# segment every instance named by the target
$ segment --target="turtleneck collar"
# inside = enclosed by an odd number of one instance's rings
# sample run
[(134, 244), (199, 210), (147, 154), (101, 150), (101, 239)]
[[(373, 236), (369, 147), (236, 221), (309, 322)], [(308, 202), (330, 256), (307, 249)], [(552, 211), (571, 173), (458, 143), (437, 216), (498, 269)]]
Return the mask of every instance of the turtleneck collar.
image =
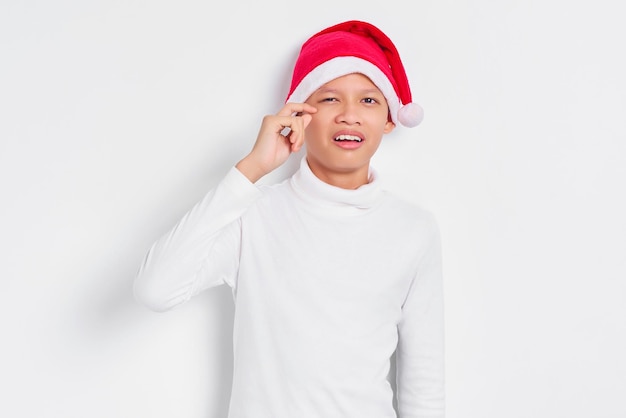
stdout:
[(374, 207), (382, 198), (383, 194), (376, 172), (371, 166), (369, 172), (369, 182), (354, 190), (337, 187), (324, 182), (317, 177), (311, 170), (304, 156), (300, 163), (300, 169), (290, 178), (290, 184), (297, 195), (307, 204), (342, 211), (359, 213), (366, 209)]

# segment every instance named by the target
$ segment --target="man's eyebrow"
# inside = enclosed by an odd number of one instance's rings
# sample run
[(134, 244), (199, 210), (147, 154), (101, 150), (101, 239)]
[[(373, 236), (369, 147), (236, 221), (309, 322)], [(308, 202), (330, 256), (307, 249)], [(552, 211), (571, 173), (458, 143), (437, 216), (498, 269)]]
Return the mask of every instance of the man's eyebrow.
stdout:
[(363, 93), (372, 94), (384, 94), (379, 89), (375, 88), (368, 88), (370, 89), (365, 89), (362, 91)]
[(322, 93), (336, 93), (337, 91), (337, 89), (334, 89), (322, 86), (323, 87), (318, 88), (317, 91), (317, 92)]

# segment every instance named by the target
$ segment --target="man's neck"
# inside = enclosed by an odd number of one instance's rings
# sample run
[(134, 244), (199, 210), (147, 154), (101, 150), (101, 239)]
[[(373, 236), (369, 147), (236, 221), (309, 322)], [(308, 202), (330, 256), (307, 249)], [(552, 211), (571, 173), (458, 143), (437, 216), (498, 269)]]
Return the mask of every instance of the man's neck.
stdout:
[(329, 170), (311, 163), (307, 161), (310, 169), (317, 178), (326, 183), (333, 186), (345, 189), (353, 190), (369, 183), (369, 167), (365, 166), (356, 170), (348, 170), (344, 171), (334, 170)]

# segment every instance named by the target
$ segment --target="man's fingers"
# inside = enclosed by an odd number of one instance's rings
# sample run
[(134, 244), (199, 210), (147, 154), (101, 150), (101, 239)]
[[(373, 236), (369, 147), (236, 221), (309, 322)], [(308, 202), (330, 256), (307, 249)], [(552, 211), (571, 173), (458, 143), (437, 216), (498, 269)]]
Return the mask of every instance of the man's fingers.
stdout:
[(291, 116), (273, 116), (272, 124), (273, 128), (270, 128), (277, 133), (281, 133), (287, 128), (290, 132), (287, 134), (284, 135), (289, 138), (292, 132), (296, 131), (297, 132), (304, 129), (304, 121), (303, 117)]
[(297, 127), (294, 131), (293, 127), (289, 138), (292, 145), (292, 151), (296, 152), (304, 145), (305, 135), (305, 130), (308, 125), (312, 120), (312, 116), (309, 114), (305, 114), (297, 117)]
[(305, 113), (301, 115), (285, 116), (275, 116), (274, 120), (276, 132), (282, 132), (285, 128), (289, 128), (290, 130), (288, 137), (290, 138), (293, 136), (293, 132), (295, 132), (297, 137), (301, 131), (303, 134), (303, 132), (311, 121), (312, 117), (309, 113)]
[(285, 104), (285, 106), (276, 114), (279, 116), (288, 116), (300, 113), (300, 114), (309, 113), (314, 113), (318, 110), (316, 108), (306, 103), (294, 103), (290, 102)]
[(277, 134), (285, 139), (290, 146), (292, 153), (298, 150), (304, 145), (304, 131), (312, 119), (311, 113), (317, 112), (317, 108), (305, 103), (288, 103), (275, 115), (269, 115), (265, 116), (262, 130), (269, 134), (273, 132), (272, 136)]
[(303, 126), (305, 129), (311, 121), (312, 120), (312, 116), (309, 114), (303, 114), (302, 116), (304, 125)]

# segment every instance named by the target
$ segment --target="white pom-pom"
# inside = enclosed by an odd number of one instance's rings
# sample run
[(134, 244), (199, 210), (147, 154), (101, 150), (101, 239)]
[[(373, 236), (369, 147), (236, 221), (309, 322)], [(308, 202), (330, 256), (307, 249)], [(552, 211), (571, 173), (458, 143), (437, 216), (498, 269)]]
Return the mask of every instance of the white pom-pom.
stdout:
[(398, 111), (397, 118), (399, 122), (403, 125), (407, 127), (415, 127), (420, 124), (423, 119), (424, 114), (423, 110), (421, 106), (415, 103), (408, 103), (400, 108)]

